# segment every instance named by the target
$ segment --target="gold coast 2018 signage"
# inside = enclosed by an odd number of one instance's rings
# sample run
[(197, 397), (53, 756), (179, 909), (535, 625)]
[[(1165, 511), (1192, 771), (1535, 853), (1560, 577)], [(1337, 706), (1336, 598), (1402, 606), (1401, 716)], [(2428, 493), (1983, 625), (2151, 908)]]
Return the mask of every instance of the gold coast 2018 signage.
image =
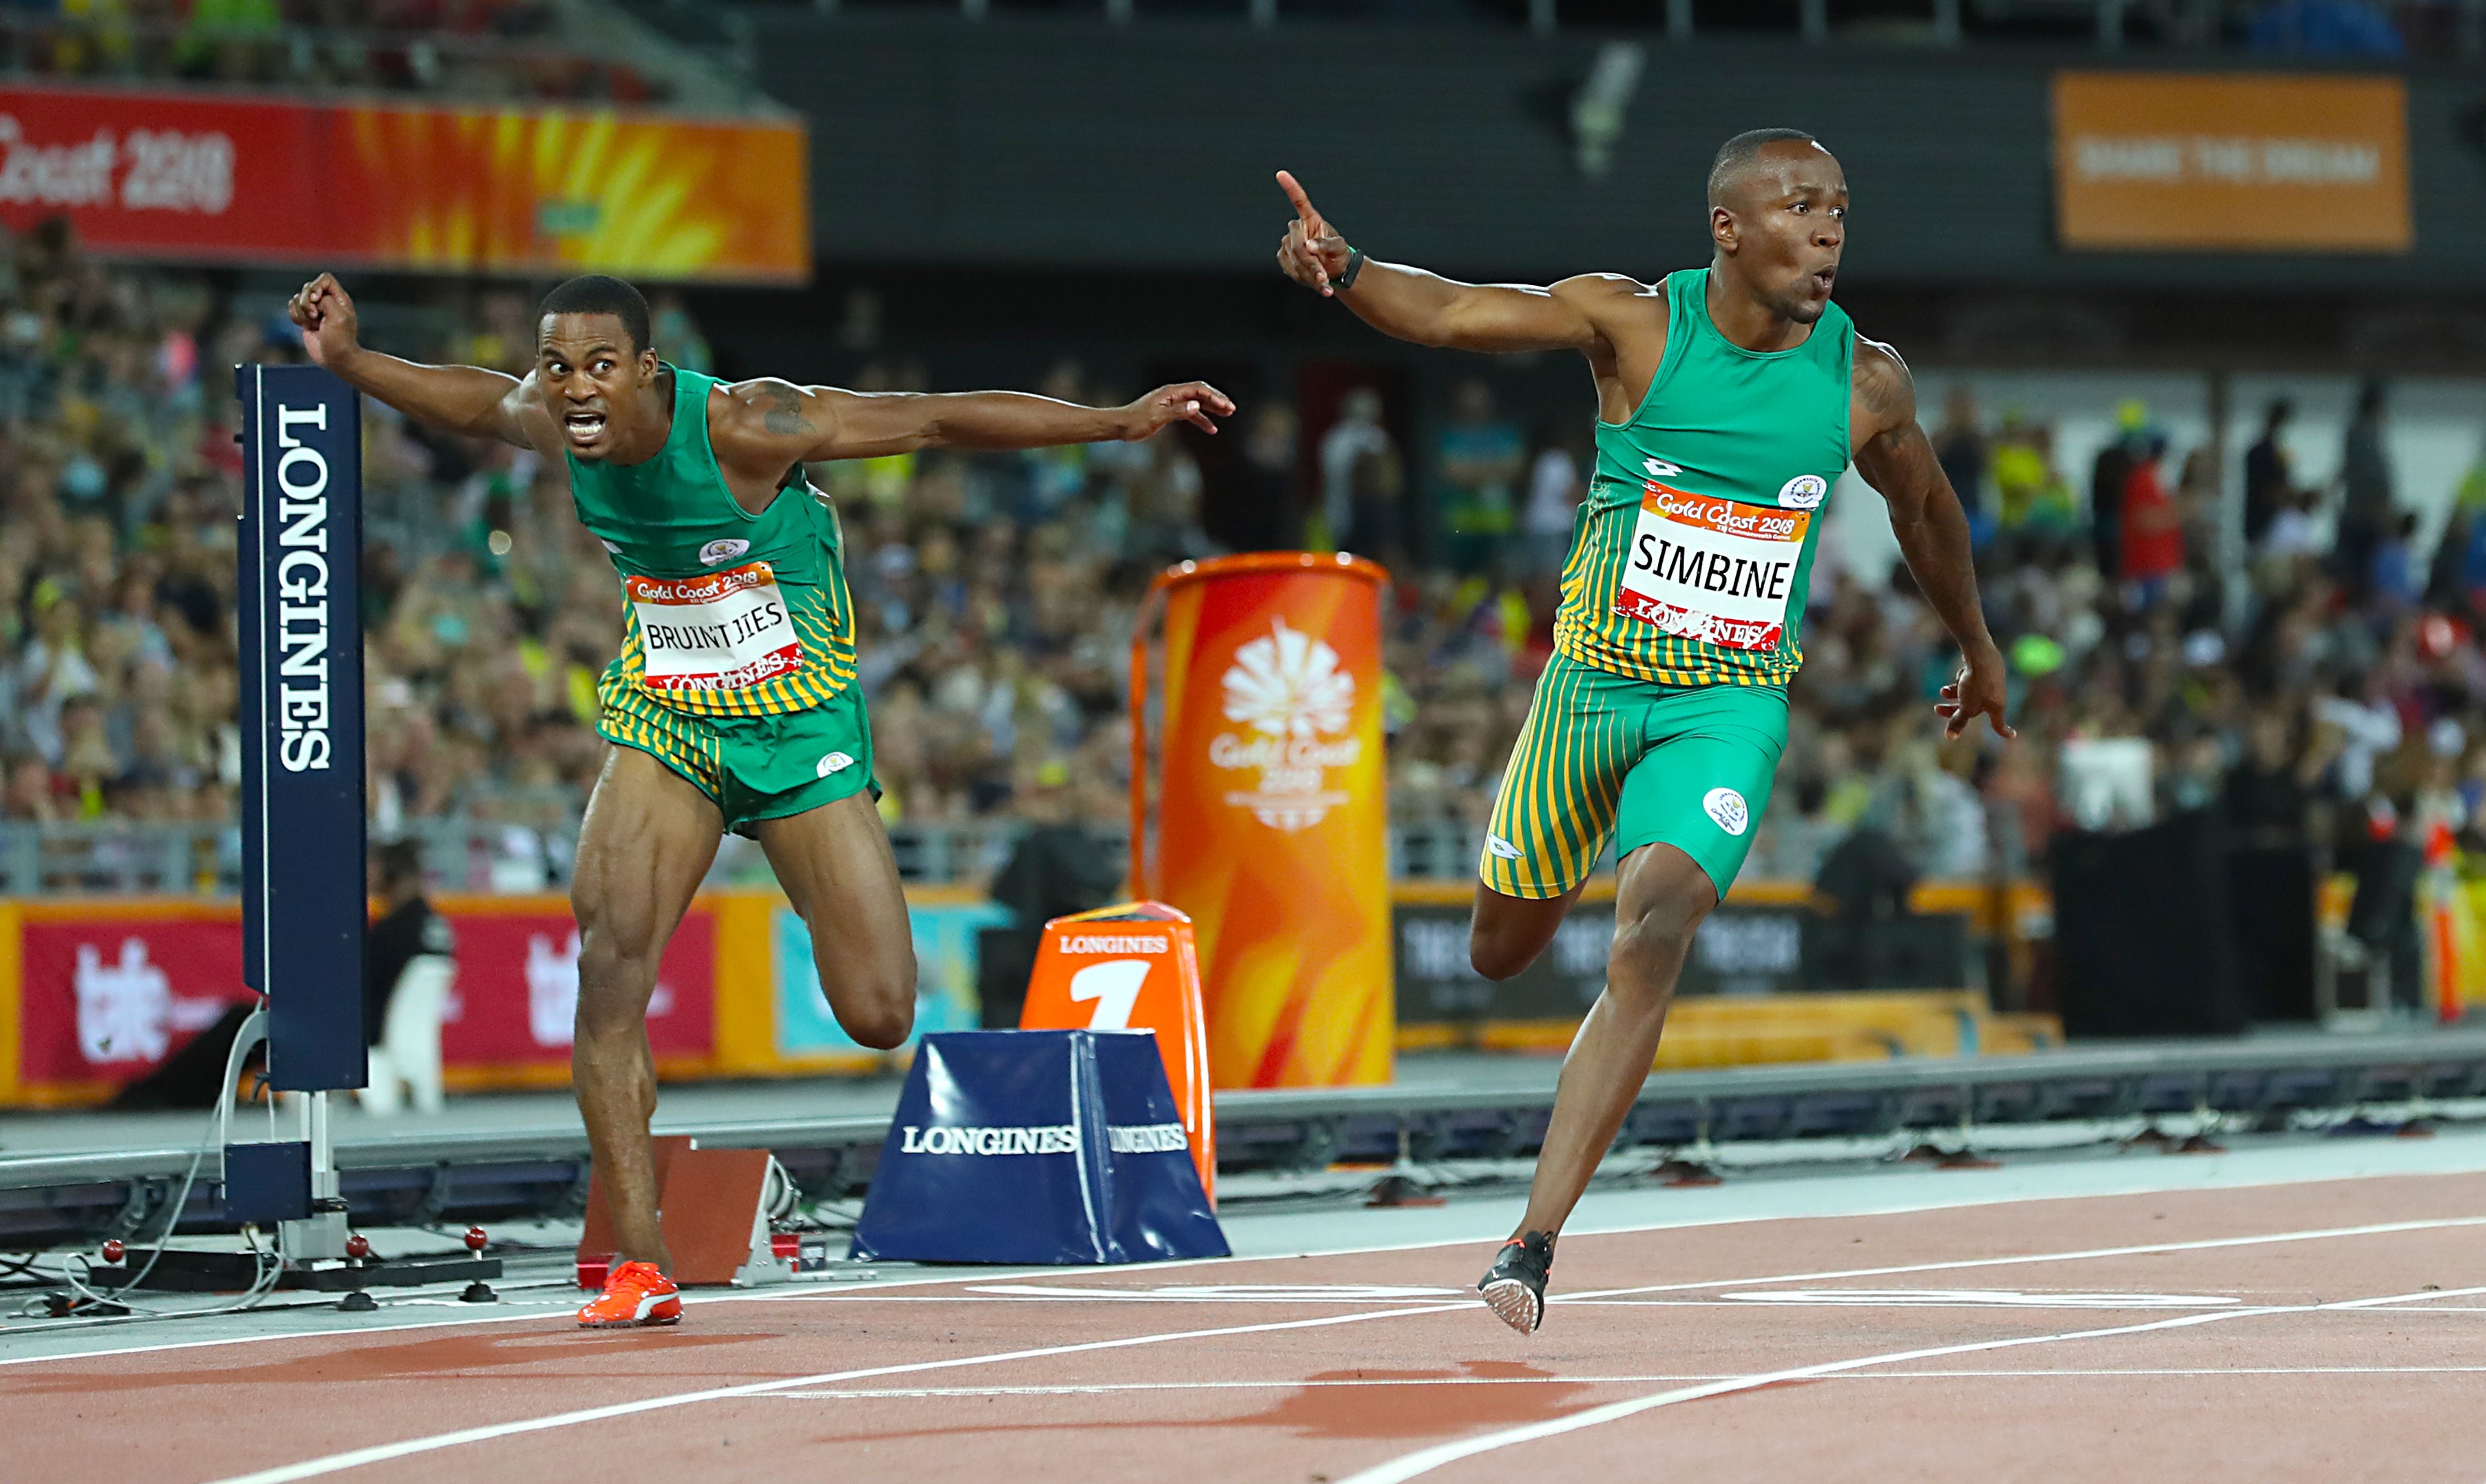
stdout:
[[(1386, 576), (1378, 566), (1352, 557), (1264, 552), (1180, 566), (1163, 576), (1165, 677), (1154, 868), (1134, 859), (1141, 893), (1189, 914), (1199, 950), (1211, 1075), (1218, 1087), (1341, 1085), (1390, 1079), (1395, 1027), (1381, 713), (1380, 594)], [(1134, 685), (1146, 685), (1146, 653), (1135, 653)], [(1135, 838), (1146, 840), (1145, 808), (1135, 817)], [(1145, 805), (1146, 756), (1134, 771)]]
[(2072, 249), (2406, 253), (2412, 245), (2405, 85), (2396, 77), (2363, 76), (2064, 71), (2054, 77), (2054, 166), (2059, 240)]
[(303, 102), (197, 94), (0, 85), (0, 224), (18, 232), (51, 217), (66, 217), (89, 246), (106, 254), (208, 261), (472, 271), (608, 272), (657, 279), (802, 282), (810, 269), (807, 136), (800, 123), (772, 119), (707, 120), (615, 109)]

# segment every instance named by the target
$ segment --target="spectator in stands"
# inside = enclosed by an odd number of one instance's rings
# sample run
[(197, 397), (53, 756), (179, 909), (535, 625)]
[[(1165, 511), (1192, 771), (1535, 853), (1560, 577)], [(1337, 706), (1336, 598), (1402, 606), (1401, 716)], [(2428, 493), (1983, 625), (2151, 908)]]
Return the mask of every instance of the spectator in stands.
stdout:
[(1351, 520), (1347, 544), (1395, 569), (1407, 567), (1404, 464), (1395, 447), (1386, 444), (1367, 449), (1357, 456), (1349, 472)]
[(1981, 551), (1992, 539), (1998, 523), (1987, 498), (1991, 444), (1982, 428), (1974, 395), (1964, 383), (1953, 387), (1946, 398), (1944, 420), (1932, 437), (1937, 457), (1968, 516), (1973, 546)]
[(2265, 0), (2249, 26), (2245, 41), (2249, 50), (2325, 56), (2396, 59), (2404, 55), (2406, 43), (2384, 11), (2364, 0)]
[(380, 1045), (391, 999), (407, 966), (420, 956), (455, 957), (455, 935), (448, 921), (434, 910), (428, 898), (420, 850), (415, 840), (403, 839), (382, 843), (372, 852), (370, 893), (380, 903), (380, 913), (368, 929), (364, 941), (363, 1008), (367, 1045)]
[(2126, 475), (2119, 506), (2119, 570), (2136, 608), (2154, 609), (2166, 593), (2170, 579), (2184, 567), (2185, 546), (2182, 511), (2164, 482), (2161, 470), (2166, 448), (2165, 435), (2152, 433), (2141, 442)]
[(1322, 495), (1319, 531), (1307, 533), (1309, 540), (1322, 549), (1336, 549), (1353, 542), (1353, 493), (1357, 466), (1368, 454), (1379, 453), (1396, 456), (1396, 447), (1383, 425), (1383, 402), (1379, 393), (1367, 386), (1349, 390), (1340, 400), (1339, 420), (1324, 433), (1318, 450)]
[(2138, 401), (2126, 401), (2117, 408), (2117, 432), (2098, 453), (2092, 464), (2089, 520), (2098, 572), (2113, 581), (2121, 577), (2122, 538), (2121, 535), (2122, 504), (2139, 449), (2146, 434), (2146, 408)]
[(1541, 428), (1528, 465), (1527, 497), (1521, 522), (1525, 545), (1525, 575), (1538, 582), (1559, 572), (1569, 551), (1576, 512), (1586, 493), (1581, 458), (1567, 425)]
[(2245, 456), (2243, 532), (2248, 550), (2259, 550), (2274, 520), (2294, 502), (2295, 482), (2283, 436), (2293, 414), (2293, 402), (2286, 398), (2273, 398), (2266, 406), (2260, 438), (2249, 449)]
[(2374, 551), (2369, 579), (2376, 618), (2384, 619), (2395, 618), (2417, 605), (2423, 595), (2422, 578), (2416, 552), (2418, 524), (2416, 514), (2402, 511)]
[(2006, 411), (1991, 451), (1990, 475), (1996, 499), (1997, 526), (2015, 555), (2035, 542), (2052, 542), (2067, 538), (2078, 525), (2077, 502), (2054, 460), (2053, 428), (2028, 421), (2016, 410)]
[[(1243, 445), (1238, 509), (1229, 515), (1237, 547), (1242, 550), (1282, 550), (1297, 545), (1303, 516), (1297, 492), (1297, 418), (1292, 408), (1274, 401), (1255, 411)], [(1359, 536), (1357, 544), (1378, 549)]]
[(85, 656), (86, 637), (79, 602), (67, 595), (58, 582), (38, 583), (32, 601), (37, 637), (21, 650), (14, 688), (16, 717), (28, 741), (46, 761), (59, 767), (65, 756), (63, 710), (69, 701), (93, 696), (97, 686), (97, 673)]
[(1471, 379), (1460, 384), (1454, 396), (1450, 417), (1435, 447), (1437, 504), (1446, 536), (1448, 565), (1459, 572), (1499, 572), (1501, 557), (1516, 527), (1514, 490), (1522, 474), (1523, 449), (1517, 429), (1497, 415), (1492, 390), (1482, 380)]
[(2385, 440), (2386, 391), (2380, 379), (2368, 379), (2361, 388), (2354, 415), (2343, 437), (2340, 467), (2341, 499), (2335, 545), (2336, 569), (2353, 594), (2362, 597), (2370, 588), (2374, 555), (2395, 518), (2392, 473)]

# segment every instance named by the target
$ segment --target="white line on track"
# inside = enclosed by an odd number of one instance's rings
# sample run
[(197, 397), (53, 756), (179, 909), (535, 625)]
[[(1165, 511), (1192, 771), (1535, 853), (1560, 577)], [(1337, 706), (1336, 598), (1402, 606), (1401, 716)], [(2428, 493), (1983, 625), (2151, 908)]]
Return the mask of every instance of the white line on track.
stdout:
[[(2195, 1187), (1984, 1193), (1961, 1185), (1958, 1195), (1939, 1199), (1866, 1205), (1841, 1212), (1762, 1213), (1608, 1226), (1587, 1219), (1577, 1224), (1578, 1236), (1606, 1236), (1762, 1223), (1865, 1219), (2064, 1199), (2106, 1199), (2192, 1191)], [(507, 1311), (415, 1324), (365, 1323), (322, 1329), (103, 1347), (61, 1354), (0, 1357), (0, 1368), (289, 1339), (315, 1339), (379, 1334), (401, 1331), (512, 1322), (546, 1317), (541, 1314)], [(774, 1287), (724, 1294), (684, 1294), (685, 1305), (753, 1302), (783, 1303), (853, 1302), (894, 1288), (957, 1282), (956, 1277), (862, 1281), (817, 1292)], [(1436, 1240), (1260, 1252), (1236, 1257), (1189, 1259), (1146, 1265), (1150, 1274), (1199, 1266), (1425, 1250), (1475, 1244), (1488, 1239), (1466, 1236)], [(2316, 1175), (2246, 1178), (2219, 1187), (2231, 1190), (2347, 1182), (2362, 1175), (2328, 1172)], [(1050, 1275), (1056, 1270), (1032, 1269), (978, 1275), (983, 1281)], [(2477, 1172), (2466, 1169), (2386, 1172), (2376, 1177), (2452, 1175)], [(95, 1328), (119, 1328), (118, 1321), (99, 1321)], [(1783, 1281), (1803, 1280), (1808, 1275), (1789, 1275)]]
[(1664, 1407), (1783, 1384), (1911, 1361), (2040, 1345), (2146, 1333), (2281, 1313), (2305, 1313), (2347, 1307), (2371, 1307), (2427, 1298), (2429, 1291), (2324, 1305), (2273, 1305), (2186, 1315), (2148, 1323), (1929, 1347), (1796, 1367), (1691, 1386), (1588, 1409), (1561, 1417), (1423, 1448), (1348, 1476), (1340, 1484), (1401, 1484), (1446, 1465), (1524, 1443), (1586, 1429)]
[[(1306, 1319), (1176, 1332), (827, 1373), (664, 1395), (370, 1446), (220, 1480), (216, 1484), (283, 1484), (451, 1447), (694, 1404), (828, 1386), (836, 1383), (1146, 1346), (1182, 1340), (1227, 1337), (1468, 1310), (1468, 1301), (1453, 1304), (1408, 1305)], [(2307, 1312), (2334, 1305), (2269, 1305), (2187, 1315), (2149, 1324), (1899, 1353), (1658, 1393), (1661, 1399), (1614, 1404), (1637, 1410), (1817, 1374), (2052, 1340), (2136, 1333), (2276, 1312)], [(2394, 1223), (1996, 1259), (1974, 1259), (1865, 1272), (1932, 1271), (1946, 1268), (2253, 1246), (2486, 1224), (2485, 1217)], [(1709, 1287), (1803, 1280), (1857, 1275), (1816, 1273), (1725, 1279), (1685, 1286)], [(1536, 1424), (1560, 1432), (1608, 1419), (1606, 1408), (1576, 1415), (1595, 1420)], [(2439, 1289), (2416, 1294), (2352, 1302), (2367, 1305), (2437, 1297)], [(1380, 1484), (1381, 1479), (1412, 1475), (1358, 1475), (1346, 1484)], [(1507, 1435), (1508, 1443), (1529, 1440)]]
[(2486, 1217), (2423, 1220), (2248, 1236), (1901, 1265), (1817, 1272), (1771, 1278), (1701, 1280), (1585, 1291), (1552, 1298), (1554, 1304), (1626, 1297), (1639, 1294), (1691, 1291), (1743, 1283), (1809, 1281), (2097, 1259), (2179, 1251), (2190, 1251), (2425, 1230), (2486, 1225)]
[[(516, 1301), (508, 1308), (453, 1319), (399, 1324), (380, 1322), (318, 1329), (110, 1347), (63, 1354), (0, 1357), (0, 1367), (70, 1361), (272, 1341), (390, 1335), (404, 1332), (563, 1318), (586, 1299), (583, 1293), (577, 1299)], [(789, 1291), (771, 1287), (720, 1293), (693, 1291), (680, 1295), (687, 1306), (765, 1301), (777, 1302), (848, 1296), (845, 1290), (834, 1294)], [(842, 1280), (883, 1289), (959, 1282), (956, 1274), (916, 1278)], [(1059, 1270), (1033, 1267), (999, 1277), (1045, 1277)], [(409, 1301), (392, 1300), (383, 1305), (383, 1313)], [(286, 1308), (318, 1307), (308, 1304)]]
[(826, 1373), (674, 1394), (474, 1428), (357, 1449), (220, 1480), (216, 1484), (281, 1484), (464, 1444), (709, 1401), (766, 1395), (771, 1392), (859, 1380), (1146, 1346), (1179, 1340), (1213, 1338), (1342, 1325), (1416, 1312), (1441, 1313), (1469, 1308), (1465, 1302), (1415, 1310), (1402, 1309), (1177, 1332)]
[[(1164, 1391), (1300, 1390), (1365, 1388), (1639, 1385), (1658, 1383), (1695, 1383), (1742, 1379), (1739, 1372), (1621, 1376), (1571, 1375), (1473, 1376), (1075, 1384), (976, 1388), (846, 1388), (767, 1392), (769, 1399), (805, 1400), (950, 1399), (1023, 1396), (1056, 1397)], [(2243, 1376), (2388, 1376), (2486, 1374), (2486, 1366), (2434, 1366), (1912, 1370), (1843, 1373), (1822, 1379), (1837, 1381), (2148, 1378), (2224, 1379)]]

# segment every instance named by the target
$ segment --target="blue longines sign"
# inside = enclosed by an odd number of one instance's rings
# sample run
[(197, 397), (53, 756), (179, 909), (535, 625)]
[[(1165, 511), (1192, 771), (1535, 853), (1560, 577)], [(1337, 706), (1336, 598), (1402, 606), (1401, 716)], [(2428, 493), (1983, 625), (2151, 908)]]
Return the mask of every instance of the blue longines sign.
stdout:
[(243, 405), (244, 493), (238, 557), (242, 699), (245, 980), (268, 998), (270, 1082), (289, 1092), (361, 1087), (368, 1078), (361, 985), (366, 898), (366, 838), (362, 641), (357, 583), (361, 546), (359, 402), (349, 387), (318, 367), (238, 367), (237, 391)]
[(1229, 1250), (1202, 1187), (1153, 1035), (1144, 1031), (991, 1031), (925, 1035), (909, 1074), (854, 1236), (850, 1254), (858, 1259), (1017, 1264), (1093, 1264), (1228, 1255)]

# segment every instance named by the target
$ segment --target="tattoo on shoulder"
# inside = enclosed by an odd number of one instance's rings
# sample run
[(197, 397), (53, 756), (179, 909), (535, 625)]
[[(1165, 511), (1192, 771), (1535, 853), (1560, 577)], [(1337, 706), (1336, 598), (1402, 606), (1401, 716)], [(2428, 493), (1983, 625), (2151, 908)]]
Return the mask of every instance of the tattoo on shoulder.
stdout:
[(804, 413), (802, 396), (795, 388), (782, 384), (762, 388), (762, 394), (772, 403), (763, 418), (763, 426), (772, 434), (789, 436), (810, 434), (815, 430)]
[(1852, 381), (1856, 394), (1869, 411), (1888, 425), (1913, 417), (1914, 398), (1913, 378), (1901, 357), (1892, 346), (1859, 336)]

